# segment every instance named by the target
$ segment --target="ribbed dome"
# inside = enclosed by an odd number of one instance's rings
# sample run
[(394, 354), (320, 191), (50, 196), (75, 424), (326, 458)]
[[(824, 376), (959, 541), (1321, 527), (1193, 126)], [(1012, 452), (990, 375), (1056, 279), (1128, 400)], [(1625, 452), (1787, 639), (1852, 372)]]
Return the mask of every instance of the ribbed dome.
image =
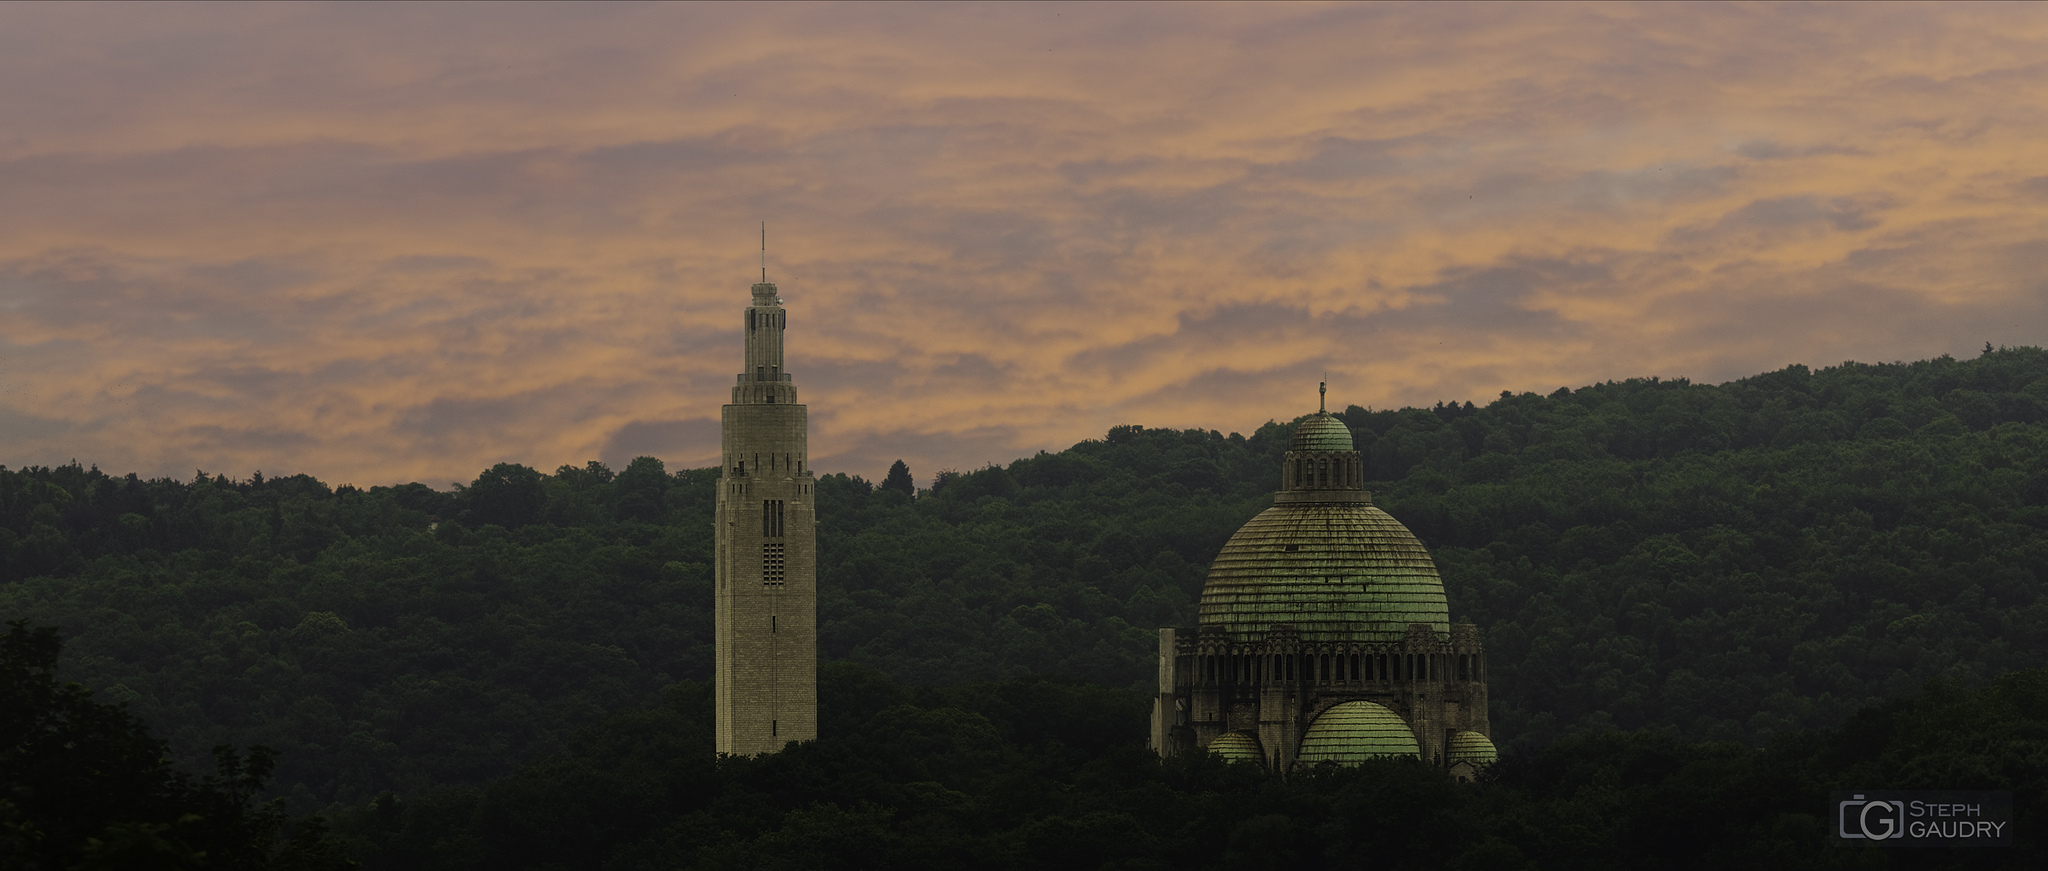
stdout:
[(1208, 745), (1207, 750), (1220, 755), (1227, 761), (1239, 761), (1264, 762), (1264, 756), (1260, 742), (1255, 735), (1245, 732), (1230, 732), (1220, 736)]
[(1478, 768), (1483, 768), (1495, 762), (1498, 757), (1496, 749), (1488, 737), (1473, 731), (1459, 731), (1450, 739), (1446, 754), (1447, 762), (1453, 764), (1461, 761), (1468, 762)]
[(1355, 764), (1368, 759), (1395, 756), (1420, 757), (1420, 749), (1413, 733), (1401, 718), (1380, 704), (1364, 701), (1350, 701), (1328, 708), (1312, 722), (1302, 743), (1298, 759), (1302, 763), (1333, 762), (1339, 764)]
[(1256, 516), (1233, 535), (1210, 566), (1199, 606), (1198, 621), (1204, 626), (1218, 625), (1235, 638), (1263, 636), (1274, 624), (1289, 624), (1308, 642), (1354, 641), (1399, 642), (1413, 623), (1429, 624), (1441, 639), (1449, 637), (1448, 609), (1441, 580), (1425, 547), (1394, 518), (1369, 504), (1334, 502), (1279, 503)]
[(1340, 420), (1325, 412), (1301, 420), (1297, 426), (1290, 447), (1294, 451), (1354, 451), (1353, 438), (1347, 426)]

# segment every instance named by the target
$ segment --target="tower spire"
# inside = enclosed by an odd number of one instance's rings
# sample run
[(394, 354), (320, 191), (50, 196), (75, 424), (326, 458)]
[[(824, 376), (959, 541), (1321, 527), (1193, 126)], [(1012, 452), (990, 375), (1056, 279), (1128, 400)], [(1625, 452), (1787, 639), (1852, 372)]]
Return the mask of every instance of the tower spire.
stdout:
[(765, 264), (765, 219), (761, 225), (761, 280), (763, 284), (767, 283), (766, 279)]
[(1326, 403), (1327, 385), (1327, 373), (1325, 373), (1323, 381), (1319, 382), (1319, 413), (1327, 413)]

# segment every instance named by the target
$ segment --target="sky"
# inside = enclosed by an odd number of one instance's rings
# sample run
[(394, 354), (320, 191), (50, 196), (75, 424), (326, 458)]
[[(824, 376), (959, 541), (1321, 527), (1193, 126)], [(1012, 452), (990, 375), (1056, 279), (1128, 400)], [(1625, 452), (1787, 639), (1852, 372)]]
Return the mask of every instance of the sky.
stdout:
[(1246, 432), (1311, 411), (1326, 372), (1333, 406), (1404, 407), (1650, 376), (1715, 383), (1788, 366), (1975, 356), (1986, 345), (2043, 345), (2048, 314), (2048, 4), (481, 4), (9, 4), (0, 4), (0, 462), (14, 468), (79, 461), (119, 475), (310, 474), (329, 483), (453, 485), (500, 461), (541, 468), (656, 455), (672, 469), (717, 465), (719, 411), (740, 368), (741, 316), (762, 258), (790, 308), (788, 366), (809, 409), (812, 467), (876, 478), (901, 457), (921, 479), (1063, 448), (1120, 424)]

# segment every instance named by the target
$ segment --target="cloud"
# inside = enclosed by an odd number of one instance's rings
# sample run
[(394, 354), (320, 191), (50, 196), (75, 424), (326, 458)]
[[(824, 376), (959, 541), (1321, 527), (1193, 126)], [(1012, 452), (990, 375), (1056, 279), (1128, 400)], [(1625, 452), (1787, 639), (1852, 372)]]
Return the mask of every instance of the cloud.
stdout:
[(721, 440), (721, 421), (717, 418), (698, 418), (683, 420), (636, 420), (625, 424), (613, 432), (600, 453), (600, 459), (614, 468), (622, 469), (635, 458), (642, 456), (668, 457), (688, 467), (718, 466), (720, 462)]
[(758, 273), (758, 221), (769, 221), (768, 269), (791, 304), (790, 367), (811, 410), (814, 466), (877, 477), (899, 456), (927, 474), (1060, 448), (1121, 423), (1243, 431), (1311, 409), (1311, 384), (1329, 372), (1334, 403), (1388, 407), (1649, 375), (1721, 380), (1798, 362), (1909, 358), (2042, 341), (2048, 193), (2035, 158), (2048, 113), (2010, 95), (2043, 89), (2048, 15), (2035, 6), (1309, 5), (539, 5), (0, 7), (0, 252), (0, 422), (11, 466), (79, 460), (147, 474), (298, 472), (360, 484), (463, 481), (499, 460), (543, 467), (652, 454), (676, 466), (715, 463), (717, 419), (739, 365), (739, 312)]

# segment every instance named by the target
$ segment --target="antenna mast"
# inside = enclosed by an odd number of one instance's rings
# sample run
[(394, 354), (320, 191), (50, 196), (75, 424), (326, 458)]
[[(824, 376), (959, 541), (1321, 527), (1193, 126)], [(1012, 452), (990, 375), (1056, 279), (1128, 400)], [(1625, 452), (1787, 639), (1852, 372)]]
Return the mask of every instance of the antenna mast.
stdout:
[(765, 221), (763, 221), (761, 227), (761, 279), (762, 283), (766, 283), (765, 261)]

